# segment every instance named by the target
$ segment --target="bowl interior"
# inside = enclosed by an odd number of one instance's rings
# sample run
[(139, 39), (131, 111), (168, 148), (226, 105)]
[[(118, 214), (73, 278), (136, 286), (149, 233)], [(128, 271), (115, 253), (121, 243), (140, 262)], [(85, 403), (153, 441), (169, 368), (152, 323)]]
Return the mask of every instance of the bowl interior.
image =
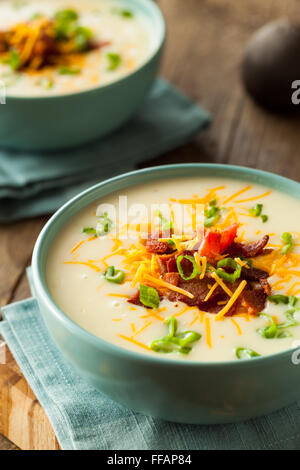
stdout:
[[(124, 174), (107, 180), (96, 185), (75, 197), (54, 214), (43, 229), (36, 243), (33, 255), (32, 266), (34, 286), (47, 305), (57, 317), (79, 334), (84, 334), (87, 340), (91, 341), (95, 344), (106, 344), (110, 349), (135, 356), (141, 356), (145, 361), (149, 357), (136, 352), (128, 351), (123, 348), (110, 344), (86, 331), (74, 322), (63, 312), (59, 308), (52, 299), (47, 289), (46, 276), (46, 265), (49, 248), (62, 226), (74, 215), (88, 205), (106, 195), (137, 185), (155, 180), (194, 176), (226, 178), (255, 183), (269, 187), (289, 195), (300, 200), (300, 184), (292, 180), (270, 173), (244, 167), (210, 164), (179, 164), (149, 168)], [(156, 360), (177, 363), (182, 362), (172, 359), (156, 358)], [(264, 360), (274, 355), (264, 356), (256, 360)], [(199, 364), (195, 362), (184, 361), (184, 364)], [(221, 362), (221, 364), (231, 364), (235, 361)], [(290, 351), (274, 354), (281, 355)], [(206, 364), (212, 366), (213, 361)]]

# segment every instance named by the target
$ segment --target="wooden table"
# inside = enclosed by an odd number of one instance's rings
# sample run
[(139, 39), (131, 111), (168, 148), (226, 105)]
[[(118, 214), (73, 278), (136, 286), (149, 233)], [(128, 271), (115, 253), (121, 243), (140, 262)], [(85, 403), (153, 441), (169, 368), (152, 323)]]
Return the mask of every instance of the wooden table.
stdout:
[[(239, 64), (246, 44), (252, 32), (269, 20), (284, 16), (300, 19), (299, 0), (293, 0), (181, 0), (157, 0), (167, 18), (168, 28), (168, 37), (162, 69), (162, 74), (194, 99), (211, 111), (214, 117), (213, 125), (188, 145), (155, 159), (151, 164), (158, 164), (178, 162), (212, 162), (238, 164), (274, 171), (285, 176), (300, 180), (300, 118), (293, 116), (286, 117), (269, 114), (256, 106), (245, 94), (240, 82)], [(27, 297), (29, 292), (24, 270), (30, 263), (31, 255), (35, 240), (47, 218), (41, 217), (0, 227), (0, 305)], [(13, 449), (13, 445), (0, 436), (0, 449)], [(27, 387), (26, 382), (21, 380), (19, 387)], [(37, 410), (39, 406), (32, 394), (32, 399)], [(3, 419), (0, 412), (0, 433)], [(55, 448), (55, 438), (49, 447)], [(18, 416), (12, 418), (18, 423)], [(26, 425), (20, 420), (19, 426)], [(26, 446), (19, 440), (19, 445)]]

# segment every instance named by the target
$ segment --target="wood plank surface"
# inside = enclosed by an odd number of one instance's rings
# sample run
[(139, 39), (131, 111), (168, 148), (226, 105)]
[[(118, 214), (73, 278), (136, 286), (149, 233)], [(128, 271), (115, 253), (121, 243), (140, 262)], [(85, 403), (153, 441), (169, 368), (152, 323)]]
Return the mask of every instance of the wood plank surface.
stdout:
[[(151, 165), (179, 162), (213, 162), (243, 165), (272, 171), (300, 181), (300, 135), (299, 130), (300, 118), (296, 116), (281, 116), (268, 113), (254, 104), (245, 93), (240, 81), (240, 64), (244, 49), (249, 38), (254, 31), (268, 21), (286, 16), (300, 20), (299, 0), (157, 0), (167, 19), (168, 34), (161, 74), (213, 113), (213, 125), (190, 143), (153, 160)], [(9, 364), (0, 368), (0, 432), (10, 439), (14, 444), (0, 437), (0, 449), (14, 449), (16, 445), (25, 449), (58, 449), (58, 443), (45, 414), (23, 377), (12, 357), (8, 354)], [(46, 219), (45, 217), (0, 226), (0, 306), (27, 297), (29, 292), (24, 272), (30, 261), (35, 240)]]

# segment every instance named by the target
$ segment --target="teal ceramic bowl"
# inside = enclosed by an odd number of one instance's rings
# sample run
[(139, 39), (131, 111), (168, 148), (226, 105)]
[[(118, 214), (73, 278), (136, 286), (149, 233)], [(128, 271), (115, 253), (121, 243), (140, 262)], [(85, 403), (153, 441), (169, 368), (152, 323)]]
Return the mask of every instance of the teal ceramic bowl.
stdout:
[(121, 0), (124, 6), (140, 13), (146, 17), (156, 45), (151, 56), (142, 66), (132, 73), (113, 83), (77, 93), (43, 97), (21, 97), (7, 96), (5, 105), (0, 105), (0, 146), (15, 149), (39, 151), (46, 151), (78, 146), (105, 136), (125, 123), (141, 105), (157, 74), (165, 38), (165, 23), (161, 12), (152, 0)]
[(292, 350), (249, 360), (210, 363), (174, 360), (133, 352), (111, 344), (89, 333), (76, 324), (56, 306), (47, 289), (45, 274), (48, 250), (61, 227), (76, 213), (84, 207), (101, 197), (134, 185), (156, 180), (199, 175), (199, 179), (207, 176), (232, 178), (249, 182), (254, 182), (271, 187), (300, 199), (300, 184), (273, 174), (242, 167), (207, 164), (186, 164), (157, 167), (128, 173), (100, 183), (76, 197), (60, 209), (48, 222), (38, 238), (34, 251), (32, 265), (34, 286), (44, 320), (52, 337), (65, 357), (77, 370), (80, 376), (113, 399), (138, 412), (176, 422), (209, 424), (231, 422), (248, 419), (260, 415), (269, 413), (295, 401), (299, 397), (300, 387), (300, 366), (292, 365)]

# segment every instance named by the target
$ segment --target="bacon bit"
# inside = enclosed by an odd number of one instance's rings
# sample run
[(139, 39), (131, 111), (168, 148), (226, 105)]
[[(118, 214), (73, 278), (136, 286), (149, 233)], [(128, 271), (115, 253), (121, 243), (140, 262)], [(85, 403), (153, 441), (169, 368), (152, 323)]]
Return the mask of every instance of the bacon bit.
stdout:
[(200, 246), (199, 251), (200, 256), (213, 257), (217, 254), (221, 254), (231, 245), (235, 238), (237, 233), (238, 228), (238, 224), (233, 224), (220, 232), (212, 229), (205, 232), (204, 238)]

